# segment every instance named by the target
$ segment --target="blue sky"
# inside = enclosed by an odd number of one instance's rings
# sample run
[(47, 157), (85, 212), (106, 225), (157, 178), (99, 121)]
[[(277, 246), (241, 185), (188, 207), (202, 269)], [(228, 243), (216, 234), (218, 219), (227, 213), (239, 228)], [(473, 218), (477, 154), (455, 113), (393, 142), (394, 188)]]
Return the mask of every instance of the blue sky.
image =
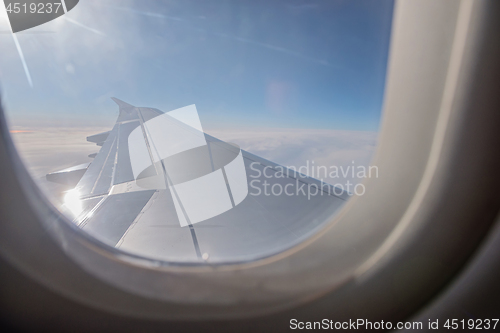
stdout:
[[(210, 127), (271, 127), (378, 131), (381, 112), (393, 6), (393, 0), (367, 1), (348, 0), (308, 1), (155, 1), (151, 0), (127, 1), (83, 0), (67, 15), (33, 29), (16, 34), (34, 85), (30, 87), (12, 37), (9, 33), (0, 33), (0, 82), (5, 104), (13, 124), (21, 124), (26, 120), (36, 120), (45, 123), (65, 121), (69, 123), (111, 125), (114, 121), (118, 110), (109, 97), (114, 96), (137, 106), (149, 106), (168, 111), (191, 104), (196, 104), (203, 125)], [(0, 30), (8, 31), (6, 17), (2, 12)]]

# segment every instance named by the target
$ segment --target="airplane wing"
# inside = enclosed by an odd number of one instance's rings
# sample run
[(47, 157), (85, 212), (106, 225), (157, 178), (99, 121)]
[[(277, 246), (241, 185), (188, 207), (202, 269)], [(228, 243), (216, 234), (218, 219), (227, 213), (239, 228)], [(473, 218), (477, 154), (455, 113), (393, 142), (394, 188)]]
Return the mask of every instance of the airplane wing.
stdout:
[[(173, 263), (209, 263), (245, 262), (271, 255), (297, 244), (319, 229), (344, 203), (349, 196), (346, 192), (254, 155), (199, 131), (202, 128), (189, 128), (183, 120), (171, 112), (167, 114), (152, 108), (136, 107), (114, 98), (119, 107), (119, 116), (111, 131), (90, 136), (86, 139), (102, 147), (89, 165), (75, 169), (81, 177), (75, 188), (66, 194), (64, 208), (74, 216), (74, 222), (82, 229), (103, 242), (130, 253)], [(56, 175), (47, 175), (48, 180), (63, 182), (61, 172)], [(191, 142), (188, 148), (185, 142)]]

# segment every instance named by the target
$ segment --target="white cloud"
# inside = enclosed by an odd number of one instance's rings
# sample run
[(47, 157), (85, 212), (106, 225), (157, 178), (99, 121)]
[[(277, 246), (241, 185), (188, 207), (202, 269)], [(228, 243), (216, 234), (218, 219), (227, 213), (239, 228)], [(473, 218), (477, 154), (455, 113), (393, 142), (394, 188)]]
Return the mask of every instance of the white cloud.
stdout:
[(45, 178), (45, 174), (81, 164), (93, 161), (87, 155), (99, 151), (100, 147), (86, 141), (87, 136), (109, 130), (109, 128), (79, 128), (69, 127), (65, 128), (61, 127), (48, 128), (34, 127), (16, 127), (11, 130), (11, 134), (17, 150), (29, 172), (35, 181), (55, 204), (61, 203), (64, 192), (69, 189), (65, 186), (49, 182)]
[(329, 175), (335, 166), (347, 171), (350, 166), (349, 175), (339, 174), (339, 178), (325, 177), (324, 181), (332, 183), (344, 182), (348, 180), (353, 183), (358, 183), (364, 180), (352, 175), (352, 167), (356, 166), (355, 171), (359, 171), (359, 167), (368, 167), (376, 146), (378, 133), (374, 132), (309, 129), (259, 129), (218, 129), (208, 130), (208, 133), (224, 141), (236, 143), (243, 149), (274, 162), (285, 166), (298, 168), (309, 165), (309, 175), (314, 176), (311, 174), (314, 165), (316, 175), (319, 166), (326, 167)]
[[(298, 168), (309, 164), (309, 176), (314, 166), (317, 174), (318, 166), (327, 166), (329, 174), (333, 166), (345, 168), (355, 166), (368, 166), (375, 150), (377, 139), (377, 132), (349, 131), (310, 129), (279, 129), (248, 128), (244, 129), (208, 129), (208, 133), (222, 140), (238, 144), (241, 148), (261, 157), (284, 166)], [(56, 127), (52, 128), (32, 127), (15, 127), (12, 135), (17, 148), (24, 162), (32, 176), (42, 189), (56, 203), (61, 202), (66, 187), (45, 181), (45, 174), (73, 166), (92, 161), (87, 155), (99, 151), (100, 147), (86, 141), (87, 136), (110, 130), (106, 127), (79, 128), (71, 127)], [(351, 174), (349, 168), (349, 174), (344, 176), (340, 173), (338, 178), (324, 177), (318, 177), (331, 184), (344, 184), (349, 180), (353, 185), (364, 181)]]

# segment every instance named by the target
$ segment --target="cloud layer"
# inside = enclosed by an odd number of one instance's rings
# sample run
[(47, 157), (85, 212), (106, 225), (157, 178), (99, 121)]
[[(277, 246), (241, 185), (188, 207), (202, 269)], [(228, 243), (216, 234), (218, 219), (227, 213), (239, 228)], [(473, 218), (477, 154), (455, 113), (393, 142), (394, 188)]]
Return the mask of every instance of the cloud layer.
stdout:
[[(353, 185), (362, 182), (363, 178), (353, 177), (350, 171), (345, 175), (340, 174), (336, 177), (329, 177), (334, 167), (345, 170), (352, 170), (347, 168), (368, 167), (376, 146), (377, 133), (373, 132), (306, 129), (285, 129), (248, 128), (244, 129), (206, 129), (208, 133), (222, 140), (238, 144), (242, 149), (281, 165), (298, 169), (302, 167), (301, 171), (332, 184), (344, 184), (349, 180)], [(109, 128), (99, 127), (85, 128), (65, 127), (45, 128), (15, 127), (11, 133), (17, 148), (30, 173), (43, 190), (56, 203), (60, 203), (63, 194), (69, 188), (45, 181), (45, 174), (76, 165), (93, 161), (88, 155), (98, 151), (100, 147), (86, 141), (87, 136), (109, 130)], [(326, 178), (324, 173), (318, 176), (317, 169), (322, 166), (326, 167), (328, 171)]]
[(329, 177), (331, 172), (336, 167), (345, 171), (350, 167), (348, 175), (339, 174), (339, 178), (325, 177), (323, 172), (321, 177), (325, 181), (332, 184), (349, 181), (355, 184), (364, 181), (356, 176), (352, 178), (352, 167), (367, 167), (373, 155), (377, 141), (377, 132), (312, 129), (256, 129), (249, 129), (219, 130), (215, 129), (206, 131), (210, 134), (224, 141), (236, 143), (243, 149), (281, 165), (297, 169), (308, 166), (309, 173), (311, 177), (313, 167), (317, 176), (318, 167), (327, 167)]

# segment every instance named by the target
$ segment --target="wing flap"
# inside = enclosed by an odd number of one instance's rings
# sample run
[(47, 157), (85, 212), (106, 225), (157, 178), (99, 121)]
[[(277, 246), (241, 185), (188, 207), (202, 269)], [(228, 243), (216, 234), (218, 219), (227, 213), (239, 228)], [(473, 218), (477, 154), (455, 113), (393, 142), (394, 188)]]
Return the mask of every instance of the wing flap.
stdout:
[(76, 186), (87, 170), (90, 163), (85, 163), (80, 165), (72, 167), (62, 170), (50, 173), (46, 175), (46, 180), (52, 182), (70, 186), (72, 187)]
[(108, 132), (105, 132), (89, 136), (86, 138), (88, 142), (96, 143), (97, 145), (101, 145), (105, 142), (111, 131), (106, 131)]

